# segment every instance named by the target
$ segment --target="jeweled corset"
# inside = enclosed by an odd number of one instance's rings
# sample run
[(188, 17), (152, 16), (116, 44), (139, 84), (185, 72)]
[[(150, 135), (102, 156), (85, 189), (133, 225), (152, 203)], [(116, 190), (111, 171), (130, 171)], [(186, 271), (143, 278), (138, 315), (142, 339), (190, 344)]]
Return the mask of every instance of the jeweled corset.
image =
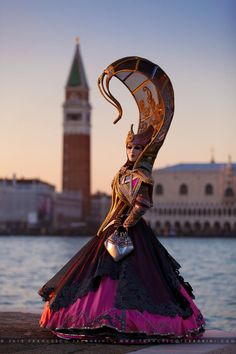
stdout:
[(152, 187), (153, 183), (152, 179), (141, 170), (130, 170), (123, 166), (116, 175), (112, 183), (112, 202), (110, 210), (107, 216), (101, 226), (98, 232), (98, 235), (107, 228), (114, 223), (115, 219), (123, 214), (127, 214), (127, 219), (131, 216), (138, 207), (142, 206), (142, 208), (147, 209), (152, 206)]

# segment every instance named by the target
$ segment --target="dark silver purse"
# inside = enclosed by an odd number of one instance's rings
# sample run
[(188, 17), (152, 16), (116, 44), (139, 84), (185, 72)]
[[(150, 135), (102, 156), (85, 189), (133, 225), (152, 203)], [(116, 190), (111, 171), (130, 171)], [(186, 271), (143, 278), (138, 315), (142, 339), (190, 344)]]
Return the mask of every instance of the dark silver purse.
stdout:
[(124, 258), (125, 257), (133, 251), (134, 247), (133, 243), (127, 231), (120, 231), (116, 230), (105, 240), (104, 245), (107, 250), (112, 257), (117, 262)]

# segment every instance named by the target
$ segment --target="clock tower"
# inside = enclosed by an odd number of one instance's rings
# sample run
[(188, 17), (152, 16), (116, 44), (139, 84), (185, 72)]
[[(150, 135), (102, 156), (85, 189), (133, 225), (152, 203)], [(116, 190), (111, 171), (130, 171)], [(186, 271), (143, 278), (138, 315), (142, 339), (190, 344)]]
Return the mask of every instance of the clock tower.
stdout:
[(82, 203), (82, 217), (87, 218), (90, 213), (90, 133), (91, 129), (90, 122), (90, 118), (91, 106), (89, 102), (89, 90), (80, 51), (79, 41), (77, 40), (75, 51), (71, 67), (65, 89), (65, 101), (63, 105), (64, 114), (63, 125), (63, 177), (62, 186), (63, 192), (69, 193), (77, 195), (78, 193), (81, 195)]

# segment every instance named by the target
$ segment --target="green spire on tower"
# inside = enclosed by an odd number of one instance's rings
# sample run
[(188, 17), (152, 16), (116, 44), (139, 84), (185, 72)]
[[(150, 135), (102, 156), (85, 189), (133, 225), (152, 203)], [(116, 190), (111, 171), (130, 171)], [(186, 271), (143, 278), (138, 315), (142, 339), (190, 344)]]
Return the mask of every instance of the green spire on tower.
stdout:
[(70, 71), (66, 87), (82, 87), (88, 90), (88, 86), (85, 72), (80, 51), (79, 44), (79, 40), (77, 37), (76, 42), (76, 46), (75, 53)]

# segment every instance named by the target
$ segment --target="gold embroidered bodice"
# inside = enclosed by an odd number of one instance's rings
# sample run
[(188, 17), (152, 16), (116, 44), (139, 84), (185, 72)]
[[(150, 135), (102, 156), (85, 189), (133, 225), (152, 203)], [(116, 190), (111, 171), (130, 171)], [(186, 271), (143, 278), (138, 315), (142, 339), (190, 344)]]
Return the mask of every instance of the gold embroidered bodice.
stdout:
[(126, 166), (122, 166), (121, 168), (114, 178), (112, 184), (112, 202), (111, 207), (104, 221), (98, 231), (98, 235), (109, 227), (115, 223), (116, 219), (122, 215), (127, 215), (123, 224), (124, 227), (130, 227), (135, 225), (148, 208), (152, 207), (152, 190), (153, 182), (152, 178), (141, 169), (130, 170)]

